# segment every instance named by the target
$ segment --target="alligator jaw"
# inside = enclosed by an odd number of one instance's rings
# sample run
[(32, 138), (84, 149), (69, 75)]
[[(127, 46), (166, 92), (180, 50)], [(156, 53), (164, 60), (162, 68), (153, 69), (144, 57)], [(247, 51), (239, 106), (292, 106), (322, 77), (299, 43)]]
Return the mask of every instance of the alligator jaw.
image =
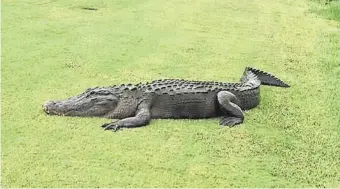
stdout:
[(58, 112), (57, 112), (52, 109), (55, 109), (56, 103), (57, 102), (52, 101), (49, 101), (45, 102), (42, 106), (43, 109), (46, 114), (51, 115), (57, 115), (62, 116), (65, 114)]
[(42, 106), (42, 108), (47, 115), (69, 116), (86, 117), (102, 117), (110, 111), (114, 110), (116, 106), (119, 101), (118, 97), (112, 92), (111, 88), (92, 88), (80, 94), (66, 99), (60, 100), (54, 100), (45, 102)]
[(50, 103), (51, 104), (54, 102), (48, 101), (46, 102), (42, 105), (42, 107), (43, 109), (46, 114), (51, 115), (51, 113), (48, 107)]

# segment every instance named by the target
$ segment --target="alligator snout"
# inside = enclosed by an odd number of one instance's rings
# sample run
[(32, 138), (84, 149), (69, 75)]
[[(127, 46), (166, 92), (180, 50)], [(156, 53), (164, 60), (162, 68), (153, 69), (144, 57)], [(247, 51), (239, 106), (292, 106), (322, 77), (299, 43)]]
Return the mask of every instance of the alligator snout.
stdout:
[(48, 114), (52, 114), (51, 110), (56, 103), (53, 101), (49, 101), (45, 102), (42, 106), (44, 111)]

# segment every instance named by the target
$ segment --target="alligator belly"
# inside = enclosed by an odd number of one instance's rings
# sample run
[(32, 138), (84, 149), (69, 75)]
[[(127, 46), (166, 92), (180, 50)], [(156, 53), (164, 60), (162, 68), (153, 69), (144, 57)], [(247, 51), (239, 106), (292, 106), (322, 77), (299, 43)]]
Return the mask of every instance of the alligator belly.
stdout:
[(219, 110), (216, 98), (207, 96), (199, 95), (175, 95), (173, 96), (163, 96), (165, 97), (160, 96), (155, 99), (152, 105), (151, 110), (152, 117), (161, 119), (164, 118), (190, 118), (194, 119), (214, 117), (218, 116), (218, 110)]

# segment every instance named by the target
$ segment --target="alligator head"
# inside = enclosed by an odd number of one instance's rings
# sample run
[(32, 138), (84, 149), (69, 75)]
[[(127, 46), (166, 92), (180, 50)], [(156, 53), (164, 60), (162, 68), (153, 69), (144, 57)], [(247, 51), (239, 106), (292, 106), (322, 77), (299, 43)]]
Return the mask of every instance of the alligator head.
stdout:
[(64, 100), (50, 101), (43, 104), (43, 108), (45, 112), (49, 115), (77, 116), (96, 117), (102, 117), (111, 111), (115, 109), (119, 100), (118, 95), (108, 88), (88, 88), (85, 92), (73, 97)]

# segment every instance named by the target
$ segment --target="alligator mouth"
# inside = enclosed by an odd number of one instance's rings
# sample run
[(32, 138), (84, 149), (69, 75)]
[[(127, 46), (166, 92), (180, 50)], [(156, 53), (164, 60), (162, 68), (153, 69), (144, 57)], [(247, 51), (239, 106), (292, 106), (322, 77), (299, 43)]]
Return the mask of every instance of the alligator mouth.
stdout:
[(50, 115), (50, 113), (47, 106), (43, 105), (42, 104), (43, 109), (46, 114)]
[(42, 107), (43, 109), (46, 114), (51, 115), (56, 115), (63, 116), (64, 114), (55, 110), (56, 108), (56, 102), (50, 101), (47, 102), (42, 105)]

